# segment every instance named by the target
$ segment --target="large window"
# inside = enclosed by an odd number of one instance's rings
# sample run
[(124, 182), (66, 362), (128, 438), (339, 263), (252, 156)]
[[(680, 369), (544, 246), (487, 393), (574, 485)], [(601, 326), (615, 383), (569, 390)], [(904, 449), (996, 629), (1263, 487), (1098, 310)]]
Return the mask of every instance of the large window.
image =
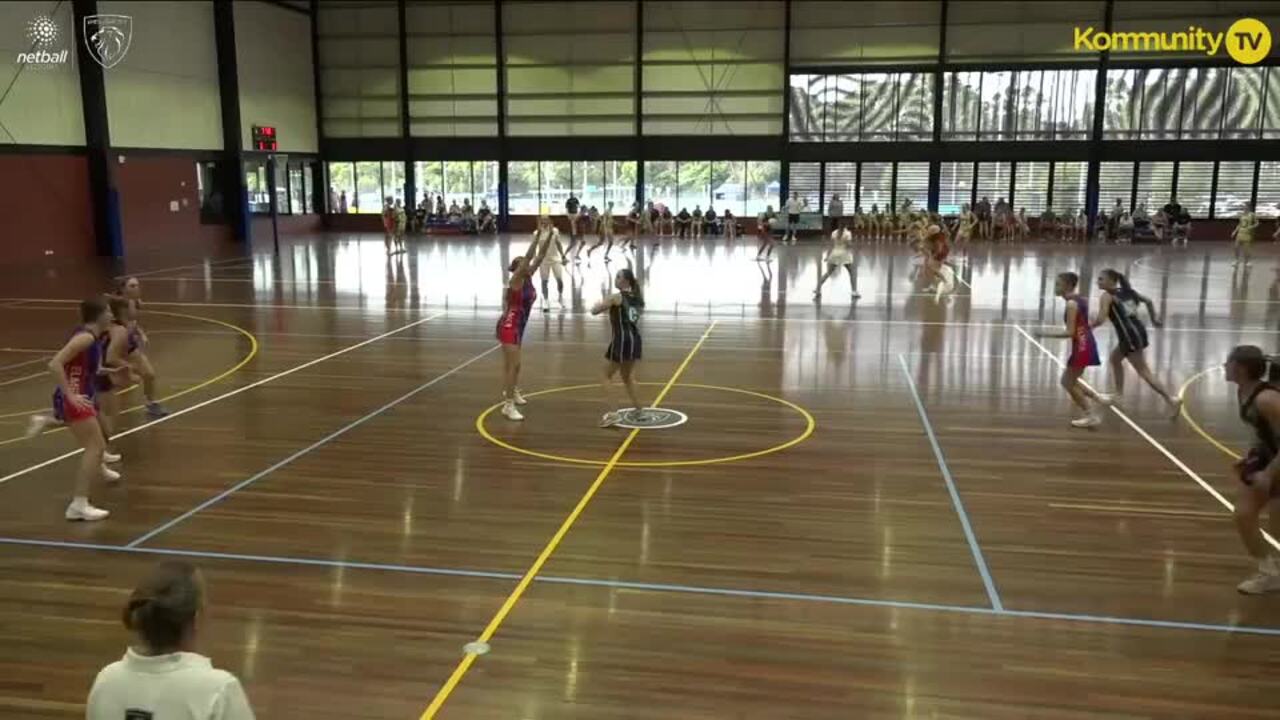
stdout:
[(859, 184), (859, 204), (868, 211), (873, 207), (883, 210), (889, 210), (892, 206), (892, 184), (893, 164), (886, 162), (869, 162), (862, 163)]
[(380, 213), (386, 196), (383, 191), (382, 163), (376, 162), (355, 162), (356, 193), (351, 212), (362, 213)]
[(792, 75), (790, 79), (791, 105), (791, 139), (797, 141), (832, 142), (926, 140), (931, 137), (933, 124), (933, 81), (931, 73), (871, 73), (828, 75)]
[[(303, 166), (297, 163), (290, 163), (288, 167), (288, 212), (292, 214), (303, 214), (305, 210), (304, 205), (305, 190), (303, 180)], [(286, 211), (281, 209), (282, 214)]]
[[(1133, 194), (1134, 162), (1102, 162), (1099, 169), (1099, 208), (1105, 208), (1108, 213), (1112, 212), (1118, 200), (1122, 208), (1131, 212), (1133, 208)], [(1058, 210), (1066, 209), (1059, 205)]]
[(788, 182), (790, 191), (798, 194), (811, 210), (816, 210), (824, 206), (820, 197), (821, 168), (819, 163), (791, 163), (789, 167), (789, 175)]
[(672, 208), (673, 213), (685, 208), (692, 212), (697, 205), (705, 209), (710, 205), (720, 211), (727, 207), (737, 215), (757, 215), (771, 205), (775, 211), (779, 209), (780, 163), (775, 161), (651, 161), (645, 163), (645, 200)]
[(535, 161), (513, 161), (508, 164), (508, 212), (515, 215), (534, 215), (538, 213), (539, 207), (539, 163)]
[(1091, 129), (1096, 70), (1083, 68), (1056, 70), (955, 71), (946, 73), (943, 84), (943, 139), (983, 140), (998, 139), (1042, 140), (1086, 139)]
[(1209, 215), (1214, 164), (1211, 160), (1201, 162), (1179, 162), (1176, 193), (1178, 200), (1194, 218), (1205, 218)]
[[(584, 162), (562, 161), (517, 161), (508, 164), (509, 213), (529, 215), (541, 213), (563, 214), (566, 201), (571, 193), (576, 194), (582, 204), (603, 211), (608, 202), (613, 202), (615, 214), (625, 214), (635, 201), (637, 166), (635, 161), (596, 161)], [(483, 188), (486, 198), (492, 192), (491, 205), (496, 201), (496, 162), (489, 180), (488, 163), (474, 163), (472, 167), (475, 194), (478, 199)]]
[[(1086, 206), (1087, 162), (1055, 162), (1053, 168), (1053, 184), (1051, 190), (1052, 194), (1049, 207), (1057, 213), (1076, 213)], [(1113, 200), (1108, 199), (1106, 195), (1100, 195), (1099, 206), (1109, 208)]]
[(929, 176), (929, 162), (899, 162), (897, 166), (895, 192), (895, 201), (897, 208), (902, 208), (905, 202), (909, 200), (914, 211), (927, 209)]
[(1168, 203), (1173, 194), (1173, 162), (1142, 162), (1138, 167), (1136, 204), (1144, 205), (1151, 214)]
[(1213, 217), (1218, 218), (1235, 218), (1241, 215), (1250, 200), (1252, 194), (1255, 163), (1248, 161), (1241, 162), (1220, 162), (1219, 169), (1217, 191), (1213, 204)]
[(1006, 162), (998, 162), (994, 163), (978, 163), (977, 196), (980, 200), (985, 197), (993, 206), (1001, 199), (1008, 200), (1011, 186), (1011, 164)]
[(1280, 87), (1279, 71), (1273, 67), (1231, 67), (1216, 68), (1114, 67), (1108, 70), (1105, 96), (1104, 137), (1111, 139), (1135, 138), (1146, 139), (1256, 139), (1268, 135), (1274, 119), (1280, 118), (1280, 98), (1269, 92), (1268, 87)]
[(482, 202), (496, 212), (497, 204), (498, 163), (494, 161), (416, 161), (414, 165), (415, 186), (419, 195), (418, 201), (425, 199), (434, 204), (437, 197), (443, 198), (446, 206), (455, 201), (460, 205), (467, 199), (477, 208)]
[(327, 164), (328, 188), (328, 213), (343, 213), (352, 211), (351, 205), (355, 197), (355, 179), (353, 162), (332, 162)]
[(849, 162), (833, 162), (831, 163), (824, 163), (825, 201), (829, 201), (833, 195), (837, 195), (841, 200), (846, 214), (853, 213), (857, 200), (856, 193), (857, 163)]
[(974, 169), (975, 164), (971, 162), (945, 162), (940, 165), (939, 198), (938, 212), (943, 215), (957, 215), (961, 210), (963, 206), (971, 204), (973, 191)]
[(1260, 162), (1256, 209), (1258, 216), (1264, 218), (1280, 218), (1280, 161), (1269, 160)]
[(1037, 217), (1042, 214), (1048, 205), (1048, 187), (1051, 162), (1017, 162), (1015, 168), (1014, 196), (1010, 202), (1017, 208), (1025, 208), (1029, 217)]

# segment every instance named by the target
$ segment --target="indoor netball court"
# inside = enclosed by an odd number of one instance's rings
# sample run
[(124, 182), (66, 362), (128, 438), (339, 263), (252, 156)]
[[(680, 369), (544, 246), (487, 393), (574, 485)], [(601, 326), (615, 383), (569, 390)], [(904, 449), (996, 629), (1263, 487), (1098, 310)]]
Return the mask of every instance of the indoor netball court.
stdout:
[[(1248, 63), (1226, 53), (1075, 49), (1072, 30), (1221, 33), (1246, 18), (1280, 30), (1275, 3), (698, 1), (4, 2), (0, 11), (0, 488), (0, 719), (98, 720), (88, 696), (98, 673), (136, 642), (120, 621), (135, 588), (162, 561), (187, 561), (203, 573), (205, 596), (191, 648), (236, 677), (261, 720), (690, 720), (1274, 718), (1280, 663), (1280, 592), (1244, 595), (1236, 586), (1256, 571), (1232, 519), (1240, 483), (1233, 466), (1255, 439), (1222, 366), (1240, 344), (1280, 355), (1280, 72), (1273, 49)], [(162, 416), (150, 413), (140, 384), (119, 389), (117, 483), (94, 479), (91, 500), (111, 515), (95, 523), (64, 518), (82, 450), (64, 426), (27, 436), (30, 417), (51, 411), (51, 360), (78, 327), (80, 302), (112, 290), (135, 277)], [(1183, 405), (1177, 414), (1127, 367), (1124, 396), (1091, 428), (1076, 427), (1061, 377), (1071, 354), (1056, 278), (1075, 272), (1090, 312), (1097, 312), (1103, 270), (1115, 270), (1152, 302), (1146, 363)], [(638, 393), (653, 412), (601, 429), (610, 314), (591, 314), (627, 270), (643, 295)], [(497, 331), (522, 259), (547, 226), (587, 245), (529, 283), (536, 293), (519, 348), (522, 422), (504, 417), (504, 349)], [(1104, 315), (1094, 331), (1102, 362), (1082, 375), (1090, 389), (1115, 389), (1106, 357), (1122, 338)], [(115, 720), (189, 720), (144, 710)]]

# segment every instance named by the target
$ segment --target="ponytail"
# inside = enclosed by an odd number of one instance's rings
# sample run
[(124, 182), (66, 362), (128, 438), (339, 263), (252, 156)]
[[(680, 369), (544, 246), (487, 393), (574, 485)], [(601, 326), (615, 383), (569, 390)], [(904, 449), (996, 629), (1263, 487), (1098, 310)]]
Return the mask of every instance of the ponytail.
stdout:
[(619, 271), (629, 284), (631, 297), (631, 304), (638, 308), (644, 308), (644, 300), (642, 291), (634, 273), (631, 268), (624, 268)]
[(1112, 279), (1120, 288), (1126, 294), (1131, 294), (1133, 290), (1129, 280), (1126, 275), (1112, 268), (1102, 269), (1102, 274), (1106, 275)]
[(1234, 363), (1244, 370), (1245, 375), (1251, 380), (1264, 380), (1270, 383), (1280, 383), (1280, 355), (1264, 353), (1260, 347), (1249, 345), (1242, 345), (1233, 349), (1228, 357), (1228, 361)]

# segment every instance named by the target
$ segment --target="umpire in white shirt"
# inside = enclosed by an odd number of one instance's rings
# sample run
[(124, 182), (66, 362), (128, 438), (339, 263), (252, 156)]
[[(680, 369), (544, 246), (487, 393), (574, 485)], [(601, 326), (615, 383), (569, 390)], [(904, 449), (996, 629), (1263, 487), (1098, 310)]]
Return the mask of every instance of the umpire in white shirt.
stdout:
[(123, 614), (124, 625), (137, 636), (135, 644), (128, 648), (122, 659), (106, 667), (99, 673), (89, 694), (86, 711), (86, 720), (256, 720), (247, 698), (237, 678), (229, 672), (213, 668), (209, 659), (193, 651), (204, 603), (204, 583), (199, 571), (188, 563), (166, 562), (159, 565), (133, 592)]

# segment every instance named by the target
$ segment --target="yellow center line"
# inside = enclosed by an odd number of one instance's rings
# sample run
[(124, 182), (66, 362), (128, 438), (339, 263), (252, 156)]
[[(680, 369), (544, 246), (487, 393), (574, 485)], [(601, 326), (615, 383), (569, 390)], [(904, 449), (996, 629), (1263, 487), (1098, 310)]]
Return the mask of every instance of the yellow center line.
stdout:
[[(488, 643), (559, 545), (641, 431), (637, 428), (630, 431), (574, 508), (565, 519), (475, 642)], [(470, 668), (478, 655), (473, 651), (467, 651), (450, 676), (421, 715), (419, 720), (432, 720), (436, 715)], [(652, 402), (653, 407), (658, 406), (674, 386), (716, 326), (717, 321), (713, 321), (699, 339)]]

